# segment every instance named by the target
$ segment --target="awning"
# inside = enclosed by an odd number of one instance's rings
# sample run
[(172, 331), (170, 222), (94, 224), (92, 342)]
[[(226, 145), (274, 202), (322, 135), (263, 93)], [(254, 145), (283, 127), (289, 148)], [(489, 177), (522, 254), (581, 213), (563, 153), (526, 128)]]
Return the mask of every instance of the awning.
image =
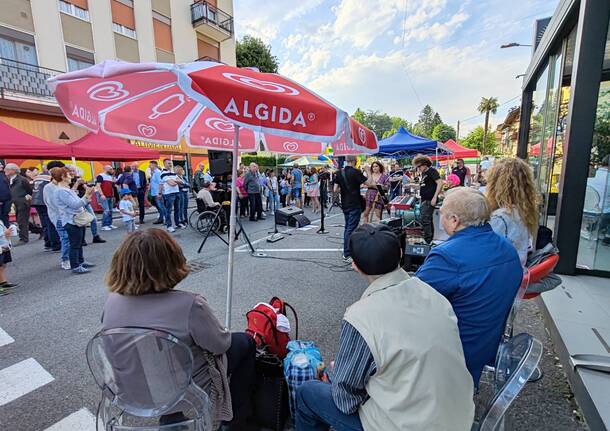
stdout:
[(451, 139), (441, 144), (440, 143), (439, 148), (450, 154), (448, 155), (440, 155), (431, 159), (436, 160), (457, 159), (459, 158), (463, 159), (470, 158), (479, 158), (480, 154), (478, 150), (474, 149), (467, 148), (460, 145), (452, 139)]
[(70, 150), (67, 145), (52, 143), (26, 133), (14, 128), (3, 122), (0, 122), (0, 157), (9, 158), (50, 159), (48, 158), (66, 159), (70, 159)]
[(160, 159), (160, 153), (158, 150), (139, 147), (131, 144), (127, 140), (106, 135), (102, 133), (89, 133), (82, 138), (73, 142), (67, 146), (71, 152), (67, 158), (73, 157), (80, 160), (105, 161), (111, 160), (116, 161), (155, 160)]
[(408, 156), (420, 153), (427, 154), (434, 154), (438, 146), (437, 141), (414, 135), (402, 127), (397, 132), (397, 133), (383, 140), (379, 141), (379, 155), (384, 156)]

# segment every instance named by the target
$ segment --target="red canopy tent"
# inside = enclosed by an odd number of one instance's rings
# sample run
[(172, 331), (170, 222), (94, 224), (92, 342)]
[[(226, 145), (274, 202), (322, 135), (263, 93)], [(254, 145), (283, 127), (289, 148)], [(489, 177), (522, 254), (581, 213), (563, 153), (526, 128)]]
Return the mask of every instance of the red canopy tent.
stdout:
[(70, 150), (67, 145), (60, 144), (49, 142), (16, 129), (3, 122), (0, 122), (0, 157), (7, 158), (24, 159), (44, 159), (53, 158), (66, 159), (70, 158)]
[(467, 148), (460, 145), (452, 139), (450, 139), (444, 143), (440, 144), (439, 147), (451, 154), (445, 155), (441, 155), (432, 157), (433, 160), (439, 160), (456, 159), (460, 158), (464, 159), (469, 158), (479, 158), (480, 154), (478, 150), (474, 149)]
[(160, 159), (160, 152), (156, 150), (138, 147), (131, 144), (124, 139), (119, 138), (106, 135), (102, 133), (90, 133), (68, 145), (70, 152), (69, 157), (82, 160), (101, 161), (115, 160), (120, 161), (155, 160)]

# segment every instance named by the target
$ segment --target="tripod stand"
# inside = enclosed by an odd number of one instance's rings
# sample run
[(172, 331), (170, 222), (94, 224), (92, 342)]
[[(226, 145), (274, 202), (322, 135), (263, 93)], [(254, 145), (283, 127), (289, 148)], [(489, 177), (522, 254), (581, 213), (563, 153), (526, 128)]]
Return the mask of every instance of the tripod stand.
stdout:
[[(320, 223), (320, 227), (317, 233), (320, 234), (326, 234), (329, 232), (325, 228), (325, 213), (324, 209), (325, 209), (326, 200), (328, 185), (328, 179), (322, 179), (320, 183), (320, 196), (321, 200), (320, 207), (320, 217), (321, 215)], [(332, 204), (331, 209), (332, 211)]]
[[(213, 234), (223, 241), (229, 247), (229, 241), (222, 237), (214, 228), (217, 224), (221, 225), (221, 211), (225, 211), (224, 208), (225, 206), (223, 201), (223, 205), (217, 210), (213, 219), (211, 223), (209, 223), (204, 237), (199, 247), (197, 252), (200, 254), (207, 240), (211, 234)], [(232, 216), (237, 218), (236, 219), (239, 229), (235, 233), (234, 239), (237, 240), (241, 234), (243, 237), (246, 241), (250, 249), (251, 254), (255, 254), (255, 250), (239, 218), (234, 215)], [(209, 211), (201, 213), (200, 218), (204, 214)], [(230, 231), (226, 233), (230, 236)]]

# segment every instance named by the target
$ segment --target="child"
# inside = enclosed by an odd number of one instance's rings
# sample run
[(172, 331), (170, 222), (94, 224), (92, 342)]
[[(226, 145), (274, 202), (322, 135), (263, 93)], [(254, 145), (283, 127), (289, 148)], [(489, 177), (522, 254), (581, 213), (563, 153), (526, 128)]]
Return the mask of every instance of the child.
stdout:
[(121, 200), (119, 204), (119, 209), (122, 215), (122, 219), (126, 227), (128, 232), (134, 232), (136, 228), (135, 225), (135, 213), (133, 201), (130, 190), (121, 190)]
[(17, 287), (17, 284), (9, 283), (6, 279), (5, 273), (6, 265), (12, 261), (10, 250), (11, 244), (7, 237), (11, 236), (15, 232), (12, 232), (10, 228), (5, 227), (2, 221), (0, 221), (0, 296), (7, 295), (10, 291), (11, 288)]

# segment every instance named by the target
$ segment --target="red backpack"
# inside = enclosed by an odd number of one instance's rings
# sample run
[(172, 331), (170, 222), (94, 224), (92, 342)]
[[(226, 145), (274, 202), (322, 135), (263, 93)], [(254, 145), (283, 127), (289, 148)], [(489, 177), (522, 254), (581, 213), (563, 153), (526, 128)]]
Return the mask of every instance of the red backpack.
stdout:
[(296, 336), (298, 339), (298, 317), (293, 307), (279, 298), (274, 297), (267, 303), (258, 303), (253, 309), (246, 313), (247, 323), (246, 333), (252, 336), (259, 348), (266, 347), (268, 352), (276, 355), (282, 360), (287, 354), (287, 350), (286, 346), (290, 339), (290, 334), (277, 330), (277, 314), (280, 313), (286, 316), (286, 308), (290, 309), (294, 315), (296, 326)]

